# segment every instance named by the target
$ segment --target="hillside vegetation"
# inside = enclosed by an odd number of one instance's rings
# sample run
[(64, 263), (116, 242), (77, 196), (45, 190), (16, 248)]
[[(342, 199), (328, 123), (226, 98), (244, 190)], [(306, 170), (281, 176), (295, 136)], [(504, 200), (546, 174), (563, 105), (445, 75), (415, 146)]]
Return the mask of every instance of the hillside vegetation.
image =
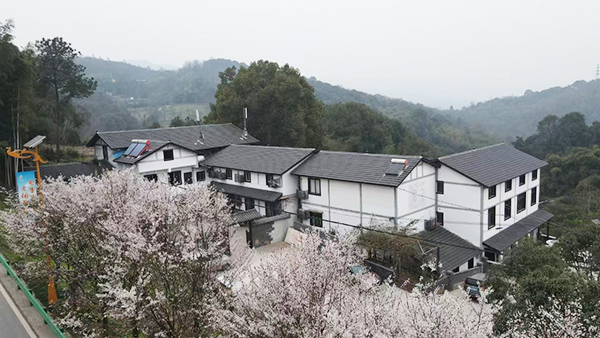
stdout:
[[(90, 112), (90, 122), (83, 134), (90, 137), (96, 130), (105, 130), (128, 129), (160, 125), (167, 126), (175, 117), (195, 119), (195, 109), (199, 110), (202, 117), (209, 113), (209, 105), (215, 103), (215, 93), (220, 82), (219, 73), (230, 67), (240, 68), (241, 64), (231, 60), (218, 59), (201, 62), (190, 62), (177, 71), (155, 70), (139, 67), (125, 63), (86, 57), (79, 60), (87, 69), (87, 73), (98, 81), (98, 94), (79, 103)], [(326, 105), (352, 102), (361, 103), (374, 110), (374, 114), (400, 123), (414, 136), (402, 142), (430, 144), (426, 149), (433, 149), (434, 153), (445, 154), (494, 143), (495, 140), (463, 126), (452, 118), (442, 115), (438, 110), (399, 99), (394, 99), (379, 95), (372, 95), (354, 90), (350, 90), (319, 81), (313, 77), (305, 80), (314, 88), (315, 96)], [(344, 149), (356, 148), (354, 145), (342, 145), (330, 142), (327, 144)], [(346, 116), (343, 112), (335, 115), (341, 124)], [(390, 133), (405, 133), (404, 129)], [(413, 146), (408, 144), (402, 149), (409, 149)], [(389, 126), (398, 126), (396, 122)], [(398, 147), (394, 144), (390, 150)]]
[(578, 81), (567, 87), (555, 87), (537, 92), (527, 90), (523, 96), (498, 98), (464, 108), (458, 111), (448, 111), (447, 113), (459, 118), (472, 128), (484, 130), (491, 135), (501, 139), (512, 139), (516, 136), (529, 136), (535, 133), (537, 123), (548, 114), (553, 114), (560, 117), (571, 112), (581, 112), (590, 121), (600, 120), (600, 81)]

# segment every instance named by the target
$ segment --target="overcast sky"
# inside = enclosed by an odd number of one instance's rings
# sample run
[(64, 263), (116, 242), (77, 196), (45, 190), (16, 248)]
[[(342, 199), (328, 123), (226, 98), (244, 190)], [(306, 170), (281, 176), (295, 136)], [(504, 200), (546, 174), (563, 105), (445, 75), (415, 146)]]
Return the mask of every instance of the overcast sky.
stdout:
[(225, 58), (247, 63), (261, 59), (289, 64), (299, 69), (303, 75), (348, 88), (400, 98), (441, 108), (458, 107), (500, 96), (521, 95), (526, 89), (541, 90), (555, 86), (566, 86), (578, 80), (593, 80), (596, 75), (596, 66), (600, 61), (600, 2), (594, 1), (454, 0), (450, 1), (350, 1), (306, 0), (293, 2), (281, 1), (153, 1), (111, 1), (31, 1), (4, 0), (1, 7), (0, 22), (12, 17), (15, 22), (16, 43), (21, 46), (45, 37), (61, 36), (85, 55), (117, 60), (147, 60), (155, 64), (181, 66), (185, 61)]

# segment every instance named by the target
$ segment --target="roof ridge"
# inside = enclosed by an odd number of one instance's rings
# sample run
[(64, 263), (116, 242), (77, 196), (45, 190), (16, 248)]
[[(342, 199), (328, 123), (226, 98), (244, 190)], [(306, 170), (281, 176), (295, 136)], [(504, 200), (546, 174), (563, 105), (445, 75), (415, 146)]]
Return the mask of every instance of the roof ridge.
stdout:
[(499, 143), (482, 147), (472, 149), (457, 153), (444, 156), (437, 158), (440, 160), (446, 159), (449, 158), (456, 156), (474, 152), (483, 150), (499, 146), (503, 145), (507, 145), (506, 144), (505, 142), (500, 142), (502, 143)]
[(312, 151), (316, 149), (314, 148), (292, 147), (282, 146), (272, 146), (262, 145), (242, 144), (232, 144), (229, 146), (242, 147), (247, 147), (260, 148), (281, 149), (300, 150), (308, 150)]
[[(201, 127), (198, 125), (193, 125), (191, 126), (167, 127), (156, 128), (136, 129), (127, 130), (107, 131), (98, 131), (96, 132), (97, 134), (104, 133), (102, 134), (109, 133), (121, 133), (128, 132), (145, 131), (149, 131), (166, 130), (177, 129), (190, 128)], [(203, 127), (214, 126), (219, 126), (232, 125), (232, 123), (224, 123), (220, 124), (204, 124), (200, 125)]]
[(393, 157), (399, 157), (418, 158), (423, 158), (423, 156), (421, 155), (408, 155), (390, 154), (370, 153), (352, 152), (334, 151), (328, 150), (324, 150), (319, 152), (320, 153), (342, 154), (349, 155), (363, 155), (372, 156)]

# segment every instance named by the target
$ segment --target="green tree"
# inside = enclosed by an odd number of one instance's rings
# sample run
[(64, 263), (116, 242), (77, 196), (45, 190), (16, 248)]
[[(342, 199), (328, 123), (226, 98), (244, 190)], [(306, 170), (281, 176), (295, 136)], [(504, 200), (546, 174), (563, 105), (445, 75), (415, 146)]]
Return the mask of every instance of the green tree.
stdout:
[(298, 70), (287, 65), (280, 67), (276, 62), (262, 61), (253, 62), (248, 68), (241, 66), (238, 72), (235, 67), (228, 68), (219, 74), (221, 81), (215, 95), (216, 103), (211, 105), (211, 109), (209, 115), (205, 117), (205, 123), (224, 123), (231, 122), (239, 127), (243, 127), (243, 108), (248, 108), (249, 115), (247, 125), (249, 133), (256, 137), (263, 143), (272, 145), (291, 146), (322, 147), (322, 136), (321, 117), (323, 105), (315, 96), (314, 90), (301, 75)]
[(323, 123), (326, 135), (325, 148), (333, 150), (372, 153), (417, 154), (432, 154), (432, 148), (429, 144), (406, 128), (400, 120), (389, 118), (363, 104), (354, 102), (349, 102), (341, 104), (326, 106), (323, 115)]
[(588, 292), (591, 285), (580, 275), (572, 271), (561, 255), (561, 251), (556, 247), (548, 247), (527, 238), (521, 242), (505, 256), (501, 265), (494, 266), (491, 272), (490, 285), (493, 291), (489, 298), (496, 301), (503, 300), (502, 310), (495, 316), (495, 330), (501, 334), (511, 329), (512, 323), (525, 320), (538, 321), (549, 320), (543, 316), (543, 310), (548, 310), (557, 303), (562, 305), (566, 305), (575, 302), (585, 306), (597, 303), (597, 296), (592, 299), (582, 299), (582, 295)]
[(184, 119), (180, 119), (182, 118), (180, 116), (176, 116), (176, 117), (172, 119), (170, 123), (170, 127), (174, 127), (189, 126), (198, 125), (199, 123), (188, 116)]
[(68, 137), (77, 137), (78, 128), (83, 124), (85, 117), (72, 105), (72, 99), (88, 97), (93, 93), (97, 86), (96, 80), (85, 76), (85, 67), (76, 63), (75, 60), (81, 53), (72, 48), (70, 43), (65, 42), (61, 37), (51, 39), (44, 39), (36, 42), (38, 70), (38, 88), (40, 96), (45, 98), (45, 109), (52, 117), (54, 125), (54, 134), (52, 138), (56, 147), (57, 161), (60, 161), (60, 147), (63, 142), (67, 141)]
[(558, 245), (566, 262), (579, 272), (585, 274), (588, 278), (598, 281), (600, 274), (600, 227), (595, 224), (587, 224), (568, 229), (561, 237)]

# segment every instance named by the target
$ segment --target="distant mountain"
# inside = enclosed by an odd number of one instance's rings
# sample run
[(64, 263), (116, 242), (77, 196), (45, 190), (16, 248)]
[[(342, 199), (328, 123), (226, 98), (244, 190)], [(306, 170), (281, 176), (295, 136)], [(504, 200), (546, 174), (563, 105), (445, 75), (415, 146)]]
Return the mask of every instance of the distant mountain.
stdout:
[[(210, 103), (215, 101), (214, 95), (220, 81), (218, 73), (232, 66), (239, 68), (242, 64), (231, 60), (217, 59), (200, 62), (196, 61), (187, 63), (179, 70), (154, 70), (124, 63), (86, 57), (78, 59), (80, 63), (86, 67), (86, 73), (98, 81), (98, 94), (89, 99), (83, 100), (82, 106), (86, 107), (92, 116), (85, 135), (96, 130), (114, 130), (120, 128), (130, 128), (135, 124), (132, 115), (143, 125), (147, 126), (154, 121), (167, 126), (171, 119), (177, 116), (195, 118), (196, 108), (203, 115), (208, 112)], [(362, 103), (389, 117), (401, 120), (413, 133), (434, 145), (438, 153), (445, 154), (496, 142), (484, 134), (465, 127), (451, 117), (442, 115), (439, 110), (399, 99), (395, 99), (379, 95), (373, 95), (332, 85), (318, 80), (313, 77), (306, 80), (315, 88), (316, 96), (327, 105), (350, 102)], [(111, 115), (105, 115), (109, 120), (103, 118), (107, 108)], [(110, 103), (102, 103), (102, 100), (110, 100)]]
[(537, 123), (549, 114), (562, 116), (571, 112), (579, 112), (585, 115), (588, 122), (600, 120), (600, 81), (594, 80), (589, 82), (583, 81), (578, 81), (567, 87), (555, 87), (537, 92), (527, 90), (523, 96), (498, 98), (494, 99), (455, 111), (446, 112), (458, 118), (466, 124), (473, 128), (483, 130), (490, 134), (502, 139), (512, 140), (516, 136), (529, 136), (535, 133), (537, 128)]
[(401, 120), (413, 133), (434, 145), (440, 154), (448, 154), (491, 144), (499, 141), (490, 136), (484, 131), (466, 127), (463, 122), (437, 109), (399, 99), (391, 98), (385, 96), (369, 94), (355, 90), (351, 90), (319, 81), (313, 77), (307, 80), (315, 89), (316, 96), (327, 105), (350, 102), (358, 102), (366, 105), (380, 112), (389, 117)]
[(147, 60), (125, 60), (126, 63), (134, 65), (140, 67), (149, 68), (153, 70), (176, 70), (180, 67), (167, 64), (156, 64), (151, 62)]

